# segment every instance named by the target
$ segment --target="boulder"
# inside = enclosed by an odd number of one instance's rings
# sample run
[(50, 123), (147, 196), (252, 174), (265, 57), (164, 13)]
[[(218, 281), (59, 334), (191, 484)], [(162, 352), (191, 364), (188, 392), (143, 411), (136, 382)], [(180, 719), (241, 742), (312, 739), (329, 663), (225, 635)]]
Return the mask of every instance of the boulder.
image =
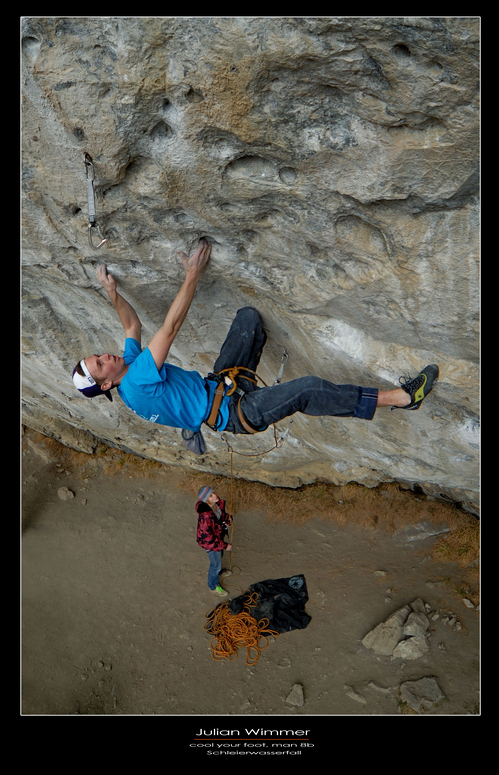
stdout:
[(374, 651), (375, 653), (388, 656), (392, 655), (395, 648), (403, 636), (404, 625), (411, 610), (409, 605), (406, 605), (396, 611), (383, 622), (379, 624), (362, 639), (362, 643), (365, 647)]
[(411, 603), (400, 608), (372, 630), (362, 639), (362, 645), (378, 654), (406, 660), (413, 660), (418, 658), (429, 651), (428, 633), (429, 619), (425, 612), (425, 604), (421, 598), (417, 598)]
[(429, 676), (413, 681), (409, 681), (405, 682), (400, 685), (400, 700), (413, 710), (420, 713), (431, 708), (437, 703), (445, 699), (445, 697), (435, 677)]

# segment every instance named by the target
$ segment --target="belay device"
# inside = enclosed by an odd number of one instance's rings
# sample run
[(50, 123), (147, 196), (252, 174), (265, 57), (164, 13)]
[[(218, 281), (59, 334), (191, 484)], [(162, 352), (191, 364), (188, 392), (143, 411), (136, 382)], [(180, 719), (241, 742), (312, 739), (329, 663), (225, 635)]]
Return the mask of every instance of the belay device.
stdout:
[[(96, 219), (94, 182), (94, 169), (92, 159), (88, 153), (85, 153), (85, 163), (87, 182), (87, 197), (89, 224), (88, 227), (88, 236), (90, 247), (94, 249), (100, 248), (106, 241), (99, 225)], [(94, 245), (92, 237), (92, 232), (95, 228), (101, 240), (98, 245)]]

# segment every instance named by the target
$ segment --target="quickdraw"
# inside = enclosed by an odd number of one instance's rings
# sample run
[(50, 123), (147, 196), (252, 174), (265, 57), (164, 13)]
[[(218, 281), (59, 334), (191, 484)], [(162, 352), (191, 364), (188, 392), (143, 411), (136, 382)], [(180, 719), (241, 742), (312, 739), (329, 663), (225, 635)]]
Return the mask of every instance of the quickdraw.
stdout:
[[(88, 238), (91, 249), (98, 249), (107, 241), (103, 234), (99, 225), (96, 219), (95, 199), (94, 180), (94, 168), (92, 159), (88, 153), (85, 153), (85, 162), (87, 185), (87, 197), (89, 222), (88, 229)], [(95, 228), (101, 240), (98, 245), (94, 245), (92, 237), (92, 233)]]
[(285, 366), (288, 358), (288, 354), (286, 350), (284, 349), (282, 355), (280, 369), (276, 379), (272, 385), (276, 385), (280, 383), (282, 378)]

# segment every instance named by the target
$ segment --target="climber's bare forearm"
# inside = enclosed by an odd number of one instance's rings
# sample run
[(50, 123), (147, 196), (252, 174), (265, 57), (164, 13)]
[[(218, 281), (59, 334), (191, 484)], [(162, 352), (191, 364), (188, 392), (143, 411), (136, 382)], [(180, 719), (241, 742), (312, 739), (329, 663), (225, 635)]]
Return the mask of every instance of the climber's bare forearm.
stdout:
[(211, 244), (203, 237), (199, 242), (197, 248), (190, 257), (178, 250), (178, 254), (182, 260), (186, 274), (185, 279), (166, 316), (163, 326), (159, 329), (151, 340), (149, 348), (158, 369), (160, 369), (166, 359), (172, 344), (187, 314), (192, 302), (201, 273), (209, 259), (211, 251)]
[(151, 340), (148, 347), (159, 370), (166, 359), (172, 344), (187, 314), (193, 299), (199, 278), (199, 272), (187, 272), (187, 275), (182, 286), (174, 300), (165, 318), (164, 324), (156, 333)]
[(116, 291), (113, 293), (108, 294), (118, 314), (124, 329), (126, 337), (132, 338), (136, 339), (140, 344), (141, 340), (141, 323), (133, 307)]
[(141, 323), (134, 309), (117, 291), (117, 283), (113, 275), (109, 274), (105, 264), (101, 264), (97, 270), (97, 278), (105, 290), (113, 304), (119, 316), (127, 337), (134, 338), (140, 343), (141, 339)]

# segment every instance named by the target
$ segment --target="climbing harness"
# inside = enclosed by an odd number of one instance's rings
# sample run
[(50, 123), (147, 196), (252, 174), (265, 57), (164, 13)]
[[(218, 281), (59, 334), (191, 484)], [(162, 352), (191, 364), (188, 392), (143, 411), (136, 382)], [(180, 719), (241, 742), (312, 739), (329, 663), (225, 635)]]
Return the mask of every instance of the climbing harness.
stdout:
[[(88, 153), (85, 153), (85, 162), (87, 185), (87, 197), (89, 222), (88, 229), (88, 236), (90, 247), (94, 249), (98, 249), (107, 241), (103, 234), (96, 218), (94, 179), (94, 168), (92, 159)], [(92, 237), (92, 232), (95, 228), (101, 240), (98, 245), (94, 245)]]
[[(221, 370), (214, 376), (218, 383), (215, 391), (213, 403), (208, 418), (204, 421), (212, 430), (216, 430), (219, 411), (224, 395), (230, 396), (235, 392), (239, 394), (239, 400), (237, 406), (238, 416), (241, 424), (248, 433), (252, 434), (260, 432), (262, 429), (254, 428), (244, 417), (241, 410), (241, 400), (245, 392), (237, 386), (236, 379), (238, 375), (255, 384), (260, 380), (266, 388), (267, 386), (263, 379), (253, 370), (246, 367), (232, 367)], [(288, 357), (288, 353), (285, 349), (282, 356), (280, 368), (276, 379), (272, 385), (280, 384)], [(250, 377), (239, 372), (248, 372), (256, 378)], [(225, 386), (230, 387), (225, 394)]]
[[(215, 636), (211, 642), (212, 658), (216, 660), (227, 660), (232, 661), (238, 658), (238, 648), (247, 648), (246, 664), (250, 666), (255, 665), (258, 661), (261, 651), (268, 646), (268, 636), (278, 637), (279, 633), (268, 628), (270, 622), (268, 618), (263, 618), (258, 621), (251, 615), (251, 610), (257, 606), (258, 600), (258, 593), (248, 591), (242, 611), (236, 615), (231, 613), (228, 602), (222, 603), (206, 616), (205, 629)], [(260, 645), (262, 637), (265, 641), (264, 645)]]
[[(236, 392), (240, 395), (237, 407), (239, 420), (247, 432), (251, 434), (262, 432), (268, 428), (256, 429), (247, 422), (242, 413), (240, 403), (245, 391), (238, 387), (236, 378), (241, 371), (253, 374), (257, 378), (255, 379), (247, 375), (240, 375), (256, 385), (258, 378), (266, 386), (263, 380), (252, 370), (246, 367), (231, 367), (223, 370), (216, 374), (209, 375), (209, 380), (217, 383), (209, 414), (204, 423), (216, 432), (221, 403), (225, 395), (229, 396)], [(183, 428), (182, 435), (188, 449), (198, 455), (204, 455), (206, 447), (201, 431), (195, 432)], [(279, 440), (277, 438), (276, 427), (274, 423), (274, 447), (264, 452), (255, 453), (247, 456), (257, 456), (266, 454), (281, 445), (289, 431), (288, 427)], [(288, 353), (284, 349), (279, 372), (273, 385), (279, 384), (283, 376), (284, 368), (288, 358)], [(226, 437), (222, 435), (222, 440), (227, 441)], [(229, 449), (233, 451), (229, 444)]]
[[(258, 430), (249, 425), (243, 417), (240, 407), (241, 398), (244, 394), (243, 390), (237, 386), (236, 379), (237, 375), (242, 371), (249, 372), (257, 377), (256, 372), (246, 367), (230, 367), (222, 370), (215, 375), (215, 378), (218, 382), (209, 416), (205, 422), (212, 430), (217, 430), (217, 422), (220, 406), (225, 395), (229, 396), (236, 392), (239, 394), (238, 409), (238, 415), (242, 425), (250, 433), (256, 433)], [(241, 375), (242, 376), (257, 385), (257, 380), (247, 376)], [(225, 389), (227, 385), (229, 388), (226, 394)]]

